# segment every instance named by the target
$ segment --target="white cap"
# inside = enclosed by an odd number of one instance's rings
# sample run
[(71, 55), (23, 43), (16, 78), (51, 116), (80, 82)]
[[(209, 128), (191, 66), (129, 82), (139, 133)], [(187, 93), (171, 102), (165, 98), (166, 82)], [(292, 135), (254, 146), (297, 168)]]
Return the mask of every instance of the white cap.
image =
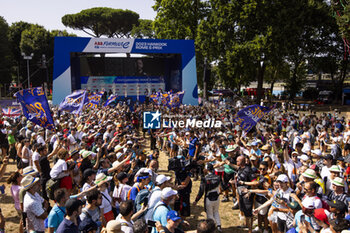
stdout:
[(141, 173), (148, 173), (151, 177), (152, 175), (153, 174), (151, 169), (147, 168), (140, 168), (142, 169), (138, 169), (140, 170), (134, 175), (137, 176)]
[(303, 207), (309, 209), (315, 209), (315, 207), (313, 199), (311, 198), (306, 197), (302, 202)]
[(118, 152), (116, 155), (117, 159), (118, 159), (124, 154), (122, 152)]
[(280, 174), (277, 179), (276, 181), (279, 181), (284, 183), (288, 183), (289, 181), (288, 177), (286, 177), (288, 176), (284, 174)]
[(298, 156), (299, 159), (303, 161), (305, 161), (309, 160), (309, 157), (307, 155), (303, 154), (300, 156)]
[(132, 145), (133, 143), (131, 140), (127, 141), (126, 145), (127, 144), (128, 145)]
[(317, 155), (317, 156), (321, 156), (322, 155), (322, 151), (319, 149), (314, 149), (316, 150), (311, 150), (311, 153), (313, 153)]
[(167, 176), (160, 174), (162, 175), (158, 175), (156, 178), (156, 183), (159, 185), (163, 184), (165, 182), (170, 180), (172, 178), (168, 176)]
[(162, 199), (166, 199), (170, 197), (178, 194), (178, 192), (169, 187), (167, 187), (163, 189), (161, 193), (161, 197)]

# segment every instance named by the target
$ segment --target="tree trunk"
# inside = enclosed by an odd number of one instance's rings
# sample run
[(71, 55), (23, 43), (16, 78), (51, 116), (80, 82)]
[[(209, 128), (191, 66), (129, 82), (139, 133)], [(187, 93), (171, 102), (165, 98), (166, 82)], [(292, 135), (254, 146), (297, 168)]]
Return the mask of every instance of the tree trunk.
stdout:
[(270, 96), (269, 100), (270, 104), (272, 103), (272, 99), (273, 93), (272, 95), (273, 91), (274, 85), (275, 82), (273, 82), (275, 81), (271, 82), (270, 89)]

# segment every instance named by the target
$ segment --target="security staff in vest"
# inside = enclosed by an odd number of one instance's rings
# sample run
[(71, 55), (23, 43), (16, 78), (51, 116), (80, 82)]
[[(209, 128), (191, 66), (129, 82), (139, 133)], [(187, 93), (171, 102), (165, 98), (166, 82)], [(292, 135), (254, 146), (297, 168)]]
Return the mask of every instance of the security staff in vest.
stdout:
[(219, 189), (220, 183), (221, 181), (220, 176), (216, 175), (215, 174), (214, 168), (212, 164), (208, 163), (206, 166), (206, 170), (207, 174), (203, 177), (202, 177), (199, 191), (197, 196), (193, 205), (196, 205), (203, 195), (204, 193), (205, 197), (204, 202), (204, 207), (207, 215), (207, 219), (214, 219), (218, 228), (218, 231), (221, 232), (221, 222), (219, 212)]

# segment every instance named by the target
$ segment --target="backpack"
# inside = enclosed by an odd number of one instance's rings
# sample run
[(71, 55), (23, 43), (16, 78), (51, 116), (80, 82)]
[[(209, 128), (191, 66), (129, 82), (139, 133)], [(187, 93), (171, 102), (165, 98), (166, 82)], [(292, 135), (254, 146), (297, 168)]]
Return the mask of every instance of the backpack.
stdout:
[(54, 191), (58, 189), (59, 189), (60, 185), (60, 180), (55, 180), (51, 178), (51, 179), (48, 180), (46, 184), (46, 188), (47, 196), (50, 198), (48, 199), (54, 200)]
[(325, 200), (322, 199), (317, 196), (316, 199), (317, 199), (321, 200), (322, 206), (322, 208), (328, 210), (328, 212), (330, 208), (328, 204)]
[(134, 206), (134, 207), (137, 213), (142, 207), (143, 206), (147, 206), (151, 193), (148, 189), (143, 189), (139, 191), (135, 199)]

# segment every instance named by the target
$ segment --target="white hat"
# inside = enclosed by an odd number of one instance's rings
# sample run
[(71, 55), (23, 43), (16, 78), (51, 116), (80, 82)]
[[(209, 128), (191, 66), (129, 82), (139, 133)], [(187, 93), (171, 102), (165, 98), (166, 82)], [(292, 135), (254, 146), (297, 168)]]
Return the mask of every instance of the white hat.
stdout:
[(28, 175), (24, 177), (21, 182), (21, 185), (24, 190), (28, 190), (29, 189), (38, 181), (39, 181), (39, 178), (32, 177), (31, 175)]
[(284, 136), (283, 141), (288, 142), (289, 142), (289, 140), (286, 136), (285, 138)]
[(303, 154), (300, 156), (298, 156), (299, 159), (303, 161), (305, 161), (309, 160), (309, 157), (307, 155)]
[(170, 197), (178, 194), (178, 192), (169, 187), (167, 187), (163, 189), (161, 193), (161, 197), (162, 199), (166, 199)]
[(319, 149), (314, 149), (316, 150), (311, 150), (311, 153), (313, 153), (317, 155), (317, 156), (321, 156), (322, 155), (322, 151)]
[(28, 166), (24, 168), (23, 171), (22, 175), (24, 176), (29, 175), (35, 175), (37, 172), (32, 166)]
[(309, 178), (314, 179), (318, 178), (317, 177), (315, 170), (311, 169), (307, 169), (304, 173), (302, 173), (303, 176)]
[(148, 173), (151, 177), (152, 175), (153, 174), (151, 169), (147, 168), (143, 168), (139, 169), (139, 171), (134, 175), (137, 176), (141, 174), (139, 173)]
[(118, 166), (121, 162), (117, 161), (114, 161), (112, 165), (112, 167), (114, 167)]
[(116, 155), (117, 159), (118, 159), (124, 154), (122, 152), (118, 152)]
[(339, 186), (344, 187), (345, 185), (344, 184), (344, 180), (342, 178), (338, 177), (335, 178), (335, 179), (331, 181), (331, 183), (337, 186)]
[(329, 170), (331, 172), (339, 172), (340, 174), (341, 171), (338, 165), (332, 165)]
[(231, 152), (235, 150), (238, 146), (239, 145), (234, 144), (236, 145), (228, 145), (225, 151), (227, 152)]
[(112, 127), (112, 125), (108, 125), (107, 128), (107, 129), (111, 129)]
[(165, 182), (170, 180), (172, 178), (168, 176), (167, 176), (160, 174), (162, 175), (158, 175), (156, 178), (156, 183), (159, 185), (163, 184)]
[(128, 145), (132, 145), (133, 143), (131, 140), (127, 141), (126, 145), (127, 144)]
[(280, 174), (277, 179), (276, 181), (279, 181), (284, 183), (288, 183), (289, 181), (288, 177), (286, 177), (288, 176), (284, 174)]
[(102, 185), (102, 184), (111, 180), (112, 180), (113, 177), (109, 176), (108, 176), (102, 172), (98, 174), (95, 179), (94, 183), (97, 185)]
[(315, 209), (315, 207), (313, 199), (311, 198), (306, 197), (302, 202), (303, 207), (309, 209)]

